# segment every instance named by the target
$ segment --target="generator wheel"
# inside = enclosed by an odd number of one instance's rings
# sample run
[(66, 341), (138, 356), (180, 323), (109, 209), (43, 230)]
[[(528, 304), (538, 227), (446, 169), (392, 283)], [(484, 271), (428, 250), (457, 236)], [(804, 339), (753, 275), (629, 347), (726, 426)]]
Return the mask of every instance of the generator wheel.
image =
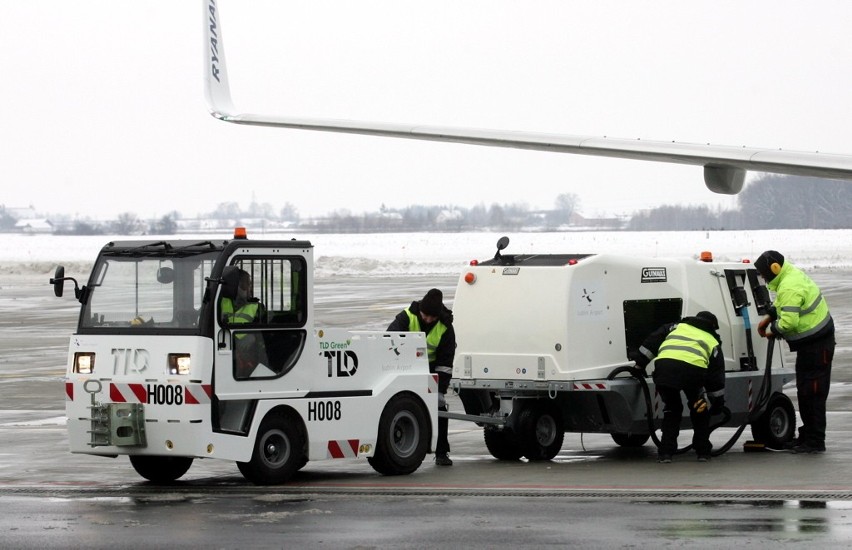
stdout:
[(781, 393), (775, 393), (770, 399), (765, 411), (755, 420), (751, 424), (751, 430), (754, 440), (771, 448), (778, 449), (783, 448), (784, 443), (791, 441), (795, 437), (796, 427), (796, 413), (791, 400), (785, 395)]
[(497, 459), (503, 461), (518, 461), (523, 455), (518, 440), (512, 432), (506, 429), (500, 430), (494, 428), (486, 427), (483, 431), (485, 444), (492, 456)]
[(564, 439), (564, 430), (561, 415), (550, 408), (538, 406), (524, 408), (519, 417), (519, 437), (522, 454), (531, 461), (543, 461), (552, 459), (560, 452)]
[(148, 480), (155, 483), (168, 483), (177, 480), (187, 472), (193, 463), (193, 458), (189, 457), (159, 456), (137, 455), (131, 455), (129, 458), (131, 464), (138, 474)]
[(650, 438), (650, 434), (638, 434), (616, 433), (612, 433), (611, 436), (614, 442), (619, 446), (633, 448), (644, 446)]
[(290, 418), (285, 415), (277, 414), (271, 414), (264, 419), (259, 429), (250, 462), (237, 462), (237, 466), (244, 477), (251, 482), (257, 485), (270, 485), (282, 483), (286, 481), (305, 464), (305, 439), (296, 423)]
[(429, 425), (427, 413), (422, 403), (415, 397), (405, 394), (396, 396), (388, 402), (381, 416), (375, 453), (368, 461), (374, 470), (384, 475), (403, 475), (413, 473), (422, 463), (429, 448)]

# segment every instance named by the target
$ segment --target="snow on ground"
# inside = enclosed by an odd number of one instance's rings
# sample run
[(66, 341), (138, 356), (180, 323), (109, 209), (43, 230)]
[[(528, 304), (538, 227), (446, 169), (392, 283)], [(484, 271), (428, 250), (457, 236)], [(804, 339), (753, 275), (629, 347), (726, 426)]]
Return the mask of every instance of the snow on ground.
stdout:
[[(711, 251), (718, 260), (753, 260), (765, 249), (777, 249), (797, 265), (805, 269), (852, 268), (852, 230), (764, 230), (754, 231), (628, 232), (620, 231), (423, 233), (355, 234), (248, 234), (253, 239), (290, 239), (309, 240), (314, 245), (318, 276), (371, 274), (376, 276), (439, 274), (454, 274), (472, 259), (484, 260), (493, 257), (499, 236), (507, 235), (511, 239), (506, 253), (606, 253), (658, 257), (696, 257), (703, 251)], [(0, 273), (50, 273), (55, 265), (76, 266), (85, 272), (104, 244), (112, 240), (128, 240), (130, 237), (25, 235), (11, 234), (4, 238), (5, 243), (0, 252)], [(231, 237), (228, 232), (215, 235), (179, 235), (180, 240), (224, 240)], [(156, 239), (162, 238), (147, 236), (131, 238)]]

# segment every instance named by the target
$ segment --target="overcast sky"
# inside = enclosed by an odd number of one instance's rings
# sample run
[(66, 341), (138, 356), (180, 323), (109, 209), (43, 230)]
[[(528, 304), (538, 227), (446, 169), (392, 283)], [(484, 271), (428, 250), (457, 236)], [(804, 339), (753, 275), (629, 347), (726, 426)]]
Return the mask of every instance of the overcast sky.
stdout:
[[(848, 40), (852, 1), (833, 1), (517, 1), (492, 0), (258, 1), (219, 0), (233, 97), (237, 110), (249, 112), (752, 146), (852, 154), (852, 41)], [(714, 195), (703, 186), (701, 168), (518, 150), (230, 125), (209, 117), (203, 94), (202, 4), (197, 0), (0, 1), (0, 204), (10, 207), (33, 205), (38, 211), (108, 219), (128, 210), (149, 219), (177, 209), (189, 218), (228, 201), (295, 205), (303, 216), (346, 209), (354, 213), (419, 204), (478, 205), (525, 203), (531, 208), (550, 208), (559, 193), (575, 193), (586, 215), (622, 213), (663, 204), (707, 204), (734, 207), (735, 199)]]

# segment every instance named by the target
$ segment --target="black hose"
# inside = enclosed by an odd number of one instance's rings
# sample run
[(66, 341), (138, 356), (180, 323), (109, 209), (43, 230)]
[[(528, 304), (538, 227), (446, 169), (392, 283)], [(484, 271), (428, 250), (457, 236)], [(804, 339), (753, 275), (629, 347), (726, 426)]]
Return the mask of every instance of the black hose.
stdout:
[(773, 357), (774, 345), (774, 338), (768, 338), (767, 347), (767, 356), (765, 370), (762, 382), (755, 405), (751, 412), (747, 415), (744, 421), (729, 441), (718, 450), (711, 452), (711, 456), (719, 456), (729, 450), (741, 435), (745, 427), (750, 424), (768, 403), (771, 396), (771, 385), (770, 381), (771, 375), (771, 366)]
[[(772, 392), (766, 391), (772, 384), (767, 384), (771, 376), (771, 366), (774, 347), (774, 339), (769, 337), (767, 345), (767, 358), (764, 376), (758, 395), (755, 406), (746, 417), (733, 436), (721, 448), (711, 451), (711, 456), (717, 457), (728, 451), (737, 441), (747, 425), (753, 421), (756, 414), (760, 412), (768, 402)], [(628, 373), (640, 383), (646, 403), (646, 415), (649, 433), (656, 446), (660, 447), (661, 443), (656, 434), (653, 418), (653, 406), (648, 385), (645, 379), (646, 375), (644, 370), (634, 366), (627, 365), (618, 367), (607, 376), (608, 381), (614, 379), (617, 375), (625, 372)], [(731, 417), (731, 413), (727, 406), (722, 406), (722, 420), (710, 425), (710, 433), (727, 423)], [(685, 447), (677, 449), (676, 454), (683, 454), (692, 448), (691, 444)]]

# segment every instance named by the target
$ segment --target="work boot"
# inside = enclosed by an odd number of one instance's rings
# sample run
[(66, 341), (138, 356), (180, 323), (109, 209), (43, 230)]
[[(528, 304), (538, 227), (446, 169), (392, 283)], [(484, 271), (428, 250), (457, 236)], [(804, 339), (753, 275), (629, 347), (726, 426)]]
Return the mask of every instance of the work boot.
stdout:
[(448, 454), (440, 454), (435, 457), (435, 464), (439, 466), (453, 466), (453, 461), (449, 458)]
[(658, 463), (662, 463), (667, 464), (672, 462), (672, 456), (669, 454), (662, 453), (658, 455)]
[(711, 460), (711, 456), (702, 454), (697, 457), (698, 462), (708, 462)]
[(818, 444), (802, 443), (792, 448), (792, 452), (795, 454), (815, 454), (824, 453), (826, 449), (824, 444)]
[(784, 443), (782, 448), (786, 450), (791, 450), (798, 446), (802, 444), (802, 442), (798, 437)]

